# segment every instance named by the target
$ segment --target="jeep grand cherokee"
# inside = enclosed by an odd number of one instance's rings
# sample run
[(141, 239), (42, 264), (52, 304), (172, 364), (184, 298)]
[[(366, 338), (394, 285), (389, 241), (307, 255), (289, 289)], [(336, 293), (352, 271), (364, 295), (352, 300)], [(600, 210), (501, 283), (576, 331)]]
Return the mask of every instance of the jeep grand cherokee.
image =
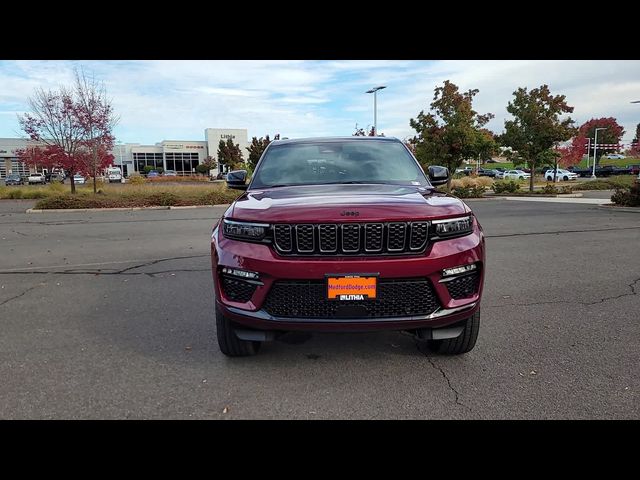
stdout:
[(450, 173), (443, 167), (430, 166), (428, 177), (409, 150), (398, 139), (381, 137), (349, 137), (273, 141), (265, 150), (248, 185), (245, 170), (230, 172), (226, 181), (230, 187), (246, 190), (227, 210), (212, 231), (211, 254), (214, 283), (218, 346), (226, 356), (255, 355), (262, 343), (290, 331), (349, 332), (383, 330), (407, 331), (436, 352), (455, 354), (467, 353), (474, 347), (478, 335), (485, 260), (483, 231), (470, 208), (459, 199), (436, 191), (434, 185), (445, 183)]

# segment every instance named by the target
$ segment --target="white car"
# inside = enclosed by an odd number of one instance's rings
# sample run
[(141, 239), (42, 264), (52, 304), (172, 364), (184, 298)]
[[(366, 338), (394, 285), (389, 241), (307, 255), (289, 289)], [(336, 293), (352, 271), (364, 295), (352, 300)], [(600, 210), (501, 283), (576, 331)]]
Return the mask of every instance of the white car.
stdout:
[[(555, 177), (557, 181), (566, 181), (575, 180), (579, 177), (578, 174), (569, 171), (564, 169), (557, 169)], [(548, 181), (554, 181), (554, 170), (552, 169), (545, 172), (545, 179)]]
[(531, 174), (523, 171), (521, 170), (509, 170), (504, 173), (504, 174), (502, 178), (506, 180), (508, 179), (515, 180), (523, 180), (531, 178)]
[(624, 155), (620, 154), (609, 154), (605, 157), (608, 159), (625, 159), (626, 157)]
[(73, 177), (75, 185), (76, 184), (85, 184), (86, 180), (83, 176), (79, 174), (75, 174)]
[(33, 173), (28, 176), (28, 184), (31, 184), (30, 185), (35, 183), (44, 184), (46, 183), (46, 176), (41, 173)]

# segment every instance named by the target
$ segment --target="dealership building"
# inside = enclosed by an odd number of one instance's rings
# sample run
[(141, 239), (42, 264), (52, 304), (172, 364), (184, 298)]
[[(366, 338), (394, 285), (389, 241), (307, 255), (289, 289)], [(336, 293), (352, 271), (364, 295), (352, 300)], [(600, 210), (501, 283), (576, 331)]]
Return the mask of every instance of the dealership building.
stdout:
[[(144, 145), (135, 143), (117, 144), (112, 153), (114, 157), (114, 165), (121, 167), (125, 176), (144, 171), (145, 166), (160, 167), (166, 170), (174, 170), (180, 175), (189, 175), (194, 173), (197, 165), (203, 163), (208, 156), (216, 158), (219, 142), (230, 139), (240, 147), (244, 158), (248, 158), (248, 135), (246, 129), (229, 129), (207, 128), (204, 132), (204, 141), (165, 140), (153, 145)], [(15, 173), (23, 175), (29, 173), (29, 168), (17, 159), (15, 151), (38, 144), (29, 140), (13, 138), (0, 138), (0, 178), (5, 178), (8, 173)], [(224, 171), (225, 166), (218, 163), (218, 172)]]

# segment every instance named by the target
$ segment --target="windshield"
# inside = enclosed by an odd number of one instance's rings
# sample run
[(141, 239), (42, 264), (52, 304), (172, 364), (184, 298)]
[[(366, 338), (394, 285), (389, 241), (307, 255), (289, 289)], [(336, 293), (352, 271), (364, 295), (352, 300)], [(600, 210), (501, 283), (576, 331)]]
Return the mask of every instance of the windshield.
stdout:
[(400, 142), (365, 140), (337, 140), (333, 141), (302, 142), (272, 145), (267, 149), (253, 178), (250, 188), (264, 188), (281, 186), (356, 183), (375, 183), (422, 186), (430, 186), (429, 182), (417, 163)]

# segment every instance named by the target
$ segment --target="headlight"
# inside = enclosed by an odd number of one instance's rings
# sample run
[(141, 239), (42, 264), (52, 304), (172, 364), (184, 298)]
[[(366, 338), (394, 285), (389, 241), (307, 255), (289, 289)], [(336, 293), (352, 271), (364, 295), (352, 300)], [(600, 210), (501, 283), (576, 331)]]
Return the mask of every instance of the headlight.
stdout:
[(471, 216), (465, 216), (451, 219), (441, 220), (436, 220), (432, 221), (433, 227), (433, 235), (440, 238), (449, 238), (467, 235), (472, 232), (473, 224)]
[(265, 239), (270, 225), (266, 224), (246, 222), (242, 222), (227, 220), (223, 220), (223, 235), (228, 238), (251, 241), (261, 241)]

